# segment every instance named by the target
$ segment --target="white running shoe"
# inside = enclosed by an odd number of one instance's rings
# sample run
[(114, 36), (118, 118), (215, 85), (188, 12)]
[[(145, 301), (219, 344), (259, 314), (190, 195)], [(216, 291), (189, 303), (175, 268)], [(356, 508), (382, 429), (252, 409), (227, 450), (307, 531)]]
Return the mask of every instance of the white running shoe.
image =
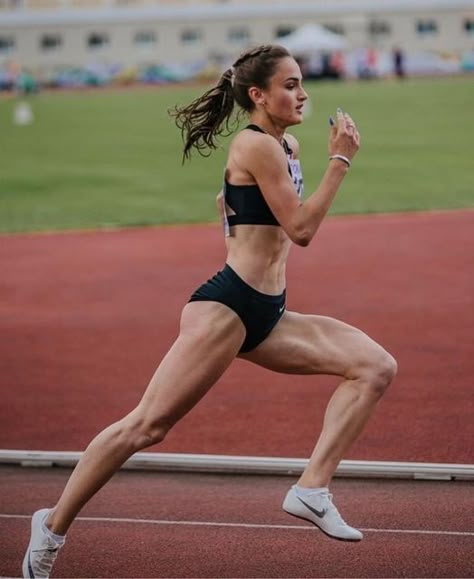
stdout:
[(326, 534), (331, 537), (341, 540), (352, 541), (359, 541), (363, 538), (363, 534), (358, 530), (348, 525), (342, 518), (332, 500), (332, 496), (327, 489), (322, 489), (310, 494), (304, 498), (299, 496), (295, 484), (288, 492), (283, 503), (283, 509), (288, 513), (294, 516), (310, 521)]
[(39, 578), (49, 578), (50, 573), (60, 548), (64, 545), (64, 540), (59, 543), (53, 540), (43, 529), (43, 523), (49, 512), (49, 509), (42, 509), (34, 513), (31, 523), (31, 535), (30, 542), (23, 561), (23, 577), (28, 579)]

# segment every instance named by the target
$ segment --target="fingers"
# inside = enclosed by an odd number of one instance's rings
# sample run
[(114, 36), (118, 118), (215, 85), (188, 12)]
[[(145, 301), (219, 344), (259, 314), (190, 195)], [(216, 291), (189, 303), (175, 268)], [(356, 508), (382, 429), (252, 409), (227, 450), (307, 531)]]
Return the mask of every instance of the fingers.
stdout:
[[(354, 127), (356, 126), (354, 121), (349, 114), (345, 112), (339, 107), (336, 114), (337, 122), (337, 126), (341, 128), (346, 128), (350, 126)], [(334, 119), (331, 117), (329, 117), (329, 120), (331, 127), (334, 123)]]
[(340, 109), (338, 109), (338, 120), (342, 128), (352, 130), (356, 130), (356, 125), (354, 121), (348, 113), (344, 112)]
[(360, 140), (360, 135), (356, 125), (354, 121), (351, 116), (338, 107), (337, 112), (338, 128), (342, 134), (344, 133), (352, 137), (355, 143), (359, 146)]
[(329, 142), (329, 151), (330, 155), (342, 155), (351, 160), (357, 152), (360, 146), (360, 134), (354, 121), (349, 114), (338, 108), (336, 114), (336, 122), (330, 117), (329, 121), (331, 128)]
[(344, 113), (344, 115), (345, 127), (348, 132), (356, 133), (357, 132), (357, 128), (355, 123), (348, 113)]
[(338, 107), (336, 113), (338, 124), (340, 126), (344, 124), (344, 113), (342, 109)]
[(355, 144), (356, 144), (358, 149), (360, 146), (360, 134), (358, 130), (356, 128), (353, 136)]

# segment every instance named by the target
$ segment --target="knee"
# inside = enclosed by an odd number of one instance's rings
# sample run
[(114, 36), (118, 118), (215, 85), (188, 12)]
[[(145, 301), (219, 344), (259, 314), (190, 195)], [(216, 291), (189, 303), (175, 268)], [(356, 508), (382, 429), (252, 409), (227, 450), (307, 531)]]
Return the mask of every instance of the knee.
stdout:
[(137, 430), (137, 442), (139, 449), (144, 449), (148, 447), (162, 442), (165, 438), (170, 428), (164, 421), (162, 422), (158, 419), (150, 421), (144, 420), (139, 426)]
[(383, 350), (375, 355), (365, 372), (365, 380), (371, 394), (379, 399), (383, 395), (397, 374), (397, 363), (394, 357), (385, 351)]
[(149, 417), (139, 411), (135, 411), (123, 419), (120, 435), (125, 444), (130, 444), (133, 452), (137, 452), (151, 446), (159, 443), (163, 441), (171, 427), (164, 417)]

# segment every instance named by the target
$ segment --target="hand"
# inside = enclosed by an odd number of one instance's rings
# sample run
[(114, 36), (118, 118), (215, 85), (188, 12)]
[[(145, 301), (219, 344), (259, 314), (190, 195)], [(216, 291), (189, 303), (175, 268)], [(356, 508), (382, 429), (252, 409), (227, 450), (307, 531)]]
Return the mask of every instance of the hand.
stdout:
[(360, 146), (360, 135), (355, 123), (348, 113), (344, 113), (341, 109), (337, 109), (337, 113), (336, 122), (331, 127), (329, 141), (329, 156), (337, 154), (345, 156), (350, 160), (355, 156)]

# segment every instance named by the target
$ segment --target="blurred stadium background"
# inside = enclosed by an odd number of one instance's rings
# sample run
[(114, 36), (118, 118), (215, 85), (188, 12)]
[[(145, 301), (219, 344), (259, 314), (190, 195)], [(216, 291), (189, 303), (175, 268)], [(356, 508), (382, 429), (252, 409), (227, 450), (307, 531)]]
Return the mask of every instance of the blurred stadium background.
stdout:
[(319, 26), (337, 36), (339, 43), (321, 43), (321, 35), (311, 36), (294, 53), (303, 60), (305, 72), (310, 76), (363, 77), (385, 76), (394, 72), (394, 49), (402, 50), (407, 74), (452, 74), (474, 70), (474, 2), (469, 0), (301, 0), (292, 2), (272, 0), (245, 1), (235, 0), (0, 0), (0, 88), (5, 90), (17, 87), (32, 91), (38, 86), (95, 86), (113, 83), (124, 84), (137, 82), (154, 84), (213, 76), (249, 45), (283, 41), (305, 25)]
[[(474, 129), (472, 106), (474, 99), (474, 0), (351, 0), (282, 2), (265, 0), (250, 3), (233, 0), (0, 0), (0, 232), (148, 225), (166, 223), (216, 221), (213, 193), (219, 190), (225, 151), (220, 149), (208, 159), (194, 158), (191, 171), (181, 170), (180, 136), (166, 110), (199, 95), (233, 59), (250, 45), (269, 42), (285, 43), (301, 63), (311, 101), (305, 124), (294, 129), (302, 145), (302, 160), (308, 187), (320, 179), (322, 164), (313, 162), (326, 156), (327, 118), (339, 105), (352, 113), (360, 125), (363, 136), (363, 153), (357, 159), (357, 168), (332, 207), (332, 214), (461, 208), (474, 205), (470, 134)], [(394, 50), (402, 54), (401, 71), (395, 68)]]

